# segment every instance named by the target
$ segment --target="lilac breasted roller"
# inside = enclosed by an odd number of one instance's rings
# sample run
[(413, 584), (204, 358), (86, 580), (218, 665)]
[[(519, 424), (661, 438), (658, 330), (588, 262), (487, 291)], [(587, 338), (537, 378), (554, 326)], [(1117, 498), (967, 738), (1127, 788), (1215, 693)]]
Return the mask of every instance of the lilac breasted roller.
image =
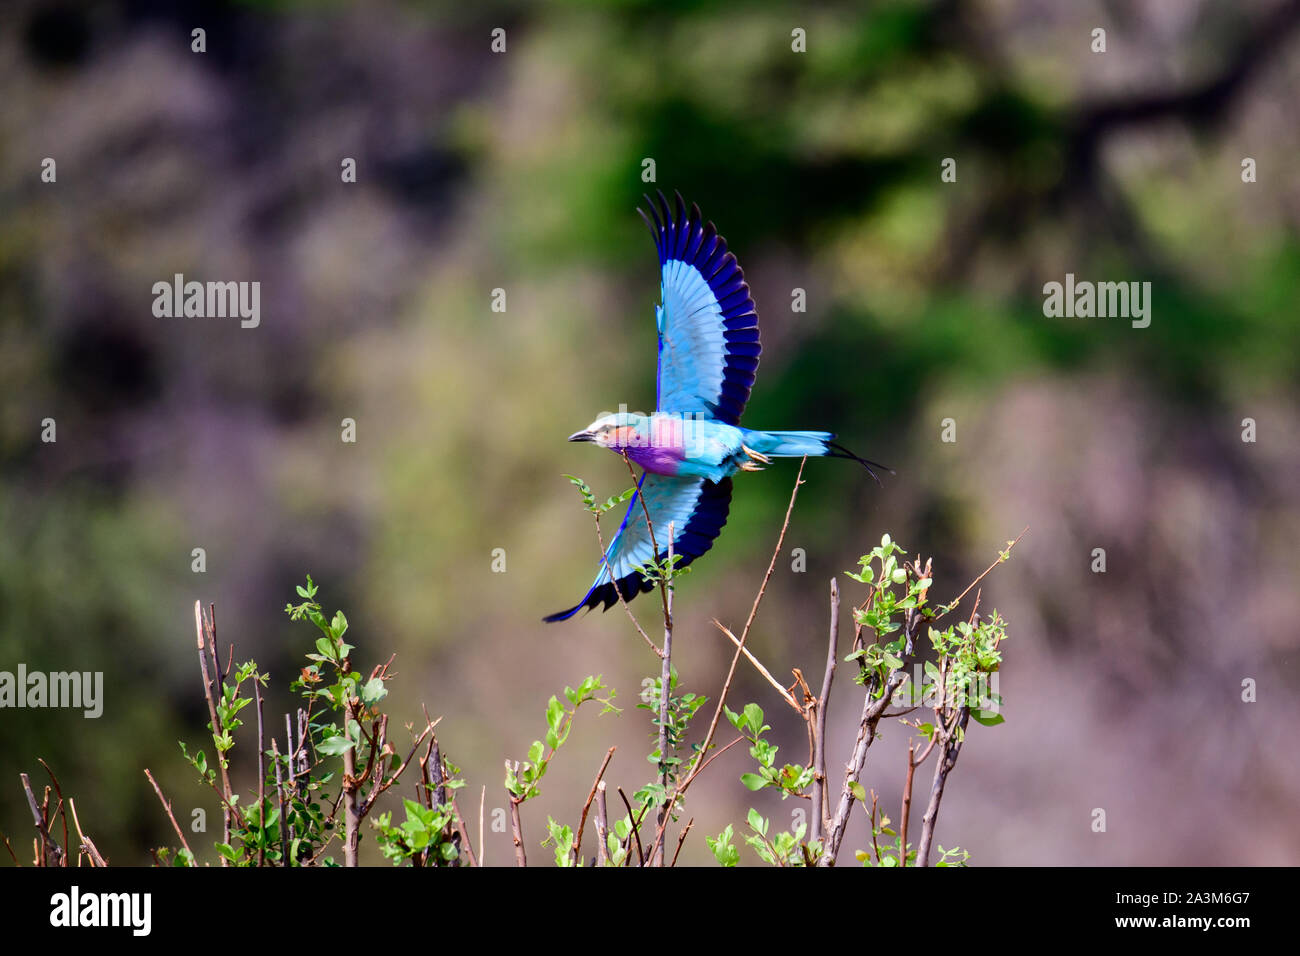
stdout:
[(726, 523), (735, 472), (760, 470), (775, 457), (829, 456), (856, 460), (870, 471), (873, 464), (833, 442), (835, 435), (824, 431), (761, 431), (742, 427), (739, 422), (753, 385), (761, 351), (758, 317), (740, 266), (712, 222), (704, 222), (695, 204), (688, 211), (679, 192), (673, 209), (660, 191), (657, 204), (647, 196), (648, 212), (637, 209), (652, 233), (660, 261), (661, 303), (657, 308), (658, 356), (656, 411), (649, 416), (624, 412), (602, 416), (567, 440), (592, 442), (626, 457), (644, 470), (619, 529), (608, 546), (594, 582), (578, 605), (544, 618), (549, 622), (567, 620), (582, 608), (611, 607), (621, 594), (626, 601), (656, 586), (638, 570), (653, 559), (652, 541), (640, 498), (644, 496), (661, 562), (667, 557), (669, 526), (673, 527), (673, 551), (683, 568), (708, 551)]

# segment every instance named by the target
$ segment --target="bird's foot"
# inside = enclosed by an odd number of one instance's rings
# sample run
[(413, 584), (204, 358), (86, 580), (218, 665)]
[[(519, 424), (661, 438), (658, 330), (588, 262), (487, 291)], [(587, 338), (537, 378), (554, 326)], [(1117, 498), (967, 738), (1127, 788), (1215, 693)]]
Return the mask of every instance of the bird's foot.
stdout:
[[(764, 465), (771, 464), (771, 458), (748, 447), (742, 444), (742, 452), (753, 461)], [(748, 468), (742, 465), (742, 469), (747, 470), (760, 470), (762, 469)]]
[(745, 461), (739, 465), (739, 470), (750, 472), (756, 472), (764, 470), (762, 466), (752, 461)]

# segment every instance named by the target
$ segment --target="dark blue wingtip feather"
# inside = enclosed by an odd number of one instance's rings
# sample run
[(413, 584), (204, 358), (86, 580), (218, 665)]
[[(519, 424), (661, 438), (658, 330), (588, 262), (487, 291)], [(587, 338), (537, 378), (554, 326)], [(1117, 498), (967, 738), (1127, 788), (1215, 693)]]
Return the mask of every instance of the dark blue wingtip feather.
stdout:
[(569, 619), (585, 606), (580, 603), (567, 610), (558, 612), (547, 616), (542, 619), (543, 622), (548, 623), (561, 622)]
[(546, 623), (560, 622), (570, 619), (579, 611), (585, 608), (589, 610), (603, 604), (602, 610), (607, 610), (615, 604), (621, 591), (624, 601), (631, 601), (639, 594), (653, 589), (654, 585), (641, 575), (639, 571), (634, 571), (618, 580), (618, 592), (615, 591), (614, 585), (609, 582), (593, 587), (579, 603), (568, 610), (557, 612), (542, 619)]
[[(703, 479), (700, 497), (689, 519), (674, 541), (674, 553), (679, 556), (678, 568), (686, 568), (697, 558), (709, 551), (727, 521), (733, 484), (731, 478), (727, 477), (716, 483)], [(624, 601), (630, 602), (640, 595), (654, 590), (655, 584), (636, 569), (614, 582), (606, 581), (591, 588), (581, 601), (572, 608), (545, 617), (542, 621), (550, 623), (568, 620), (584, 608), (593, 609), (603, 604), (602, 610), (607, 611), (618, 602), (620, 592)], [(663, 562), (667, 554), (666, 548), (657, 558)]]

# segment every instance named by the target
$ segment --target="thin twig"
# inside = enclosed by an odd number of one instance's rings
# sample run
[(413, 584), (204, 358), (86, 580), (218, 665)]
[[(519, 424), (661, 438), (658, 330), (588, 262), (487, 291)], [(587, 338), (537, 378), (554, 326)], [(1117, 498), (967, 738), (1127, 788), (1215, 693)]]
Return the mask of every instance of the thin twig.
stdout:
[(68, 804), (72, 814), (74, 823), (80, 842), (80, 846), (90, 858), (93, 866), (104, 868), (109, 865), (100, 853), (92, 840), (83, 833), (75, 807), (75, 801), (70, 798)]
[[(356, 756), (357, 743), (343, 751), (343, 768), (342, 791), (345, 826), (344, 855), (344, 867), (358, 867), (358, 855), (361, 817), (360, 813), (359, 794), (360, 782), (357, 777)], [(343, 732), (346, 739), (351, 739), (350, 723), (358, 718), (354, 715), (353, 699), (345, 702), (343, 721)]]
[(484, 825), (484, 809), (485, 803), (486, 785), (481, 785), (481, 793), (478, 823), (478, 842), (480, 857), (476, 864), (480, 866), (485, 866), (486, 847), (483, 841)]
[[(668, 762), (669, 733), (668, 728), (672, 665), (671, 661), (673, 633), (673, 587), (667, 582), (671, 579), (674, 555), (673, 551), (674, 523), (670, 521), (667, 530), (667, 570), (660, 575), (659, 583), (664, 596), (664, 639), (661, 666), (661, 690), (659, 712), (659, 732), (658, 737), (660, 782), (663, 792), (667, 793), (671, 766)], [(652, 854), (652, 865), (663, 866), (664, 836), (667, 816), (665, 806), (660, 809), (656, 839)], [(645, 518), (649, 526), (648, 510)]]
[(154, 789), (183, 847), (190, 855), (191, 861), (197, 862), (188, 844), (184, 834), (172, 812), (171, 805), (165, 798), (159, 786), (148, 768), (143, 771)]
[[(434, 809), (436, 801), (433, 795), (433, 789), (430, 784), (429, 765), (435, 746), (435, 740), (431, 737), (426, 746), (426, 753), (420, 760), (420, 779), (416, 786), (417, 800), (421, 800), (426, 809)], [(433, 851), (436, 841), (427, 844), (423, 850), (417, 852), (412, 855), (413, 866), (423, 866)]]
[(215, 602), (209, 602), (208, 611), (208, 628), (211, 639), (209, 647), (218, 688), (222, 686), (225, 678), (229, 672), (233, 658), (233, 641), (228, 650), (228, 659), (226, 669), (222, 671), (217, 653), (215, 610)]
[[(467, 828), (462, 818), (453, 792), (450, 798), (450, 804), (455, 822), (462, 841), (462, 848), (466, 856), (466, 864), (471, 867), (479, 867), (479, 863), (469, 837)], [(482, 845), (481, 841), (482, 835), (482, 802), (480, 808), (480, 848)], [(485, 786), (481, 799), (485, 798)]]
[(870, 791), (871, 803), (870, 818), (873, 850), (877, 864), (881, 860), (878, 842), (877, 829), (878, 798), (874, 789)]
[(282, 859), (281, 865), (287, 867), (291, 865), (289, 849), (290, 845), (290, 832), (291, 828), (289, 822), (280, 761), (281, 760), (277, 741), (273, 736), (271, 751), (275, 771), (277, 799), (280, 816), (280, 828)]
[(14, 862), (16, 867), (21, 867), (21, 863), (15, 853), (6, 835), (0, 834), (0, 840), (3, 840), (6, 849)]
[(700, 768), (701, 773), (706, 769), (711, 762), (719, 757), (733, 746), (746, 740), (745, 736), (740, 736), (729, 743), (713, 752), (703, 763)]
[[(263, 722), (263, 699), (260, 693), (260, 686), (259, 675), (255, 674), (253, 682), (256, 701), (258, 745), (257, 761), (258, 765), (258, 806), (259, 828), (264, 830), (266, 817), (265, 808), (265, 748)], [(259, 839), (257, 866), (262, 867), (265, 863), (265, 839)], [(283, 830), (283, 822), (280, 829)]]
[(941, 800), (948, 775), (954, 767), (961, 749), (969, 716), (969, 706), (962, 706), (955, 716), (953, 726), (945, 730), (944, 749), (935, 769), (929, 802), (923, 820), (923, 826), (917, 852), (917, 865), (923, 867), (929, 866), (929, 856)]
[(45, 860), (52, 858), (55, 866), (66, 866), (66, 858), (64, 852), (52, 837), (49, 832), (46, 818), (41, 805), (37, 802), (28, 777), (26, 773), (20, 773), (20, 778), (33, 816), (34, 824), (41, 839), (41, 845), (44, 849), (43, 853), (38, 852), (36, 861), (38, 866), (48, 865)]
[(47, 773), (51, 780), (58, 800), (60, 810), (59, 815), (61, 819), (63, 832), (63, 845), (66, 855), (69, 844), (67, 822), (66, 814), (62, 813), (62, 808), (65, 802), (60, 785), (55, 774), (49, 766), (43, 759), (38, 757), (38, 761), (46, 769)]
[(908, 767), (903, 793), (900, 833), (900, 867), (906, 867), (907, 847), (907, 839), (909, 828), (909, 821), (915, 771), (927, 760), (940, 736), (937, 731), (932, 734), (928, 743), (919, 756), (915, 756), (915, 742), (909, 742)]
[[(210, 719), (210, 726), (218, 768), (221, 776), (223, 803), (223, 843), (230, 845), (231, 819), (231, 808), (234, 802), (224, 755), (215, 745), (222, 734), (222, 727), (217, 715), (216, 694), (220, 679), (219, 669), (216, 665), (215, 648), (212, 649), (213, 669), (217, 671), (216, 676), (218, 683), (214, 684), (209, 671), (208, 655), (204, 652), (209, 641), (204, 638), (210, 634), (210, 645), (215, 645), (215, 620), (210, 633), (204, 620), (201, 601), (195, 600), (195, 616), (197, 647)], [(223, 855), (220, 866), (229, 866), (229, 861)]]
[[(625, 805), (632, 831), (636, 843), (638, 856), (639, 865), (644, 867), (645, 863), (645, 856), (639, 833), (639, 829), (640, 817), (634, 817), (630, 803), (623, 789), (620, 786), (617, 790)], [(641, 816), (644, 816), (645, 808), (643, 808)]]
[(600, 780), (597, 785), (596, 804), (596, 816), (595, 821), (596, 833), (599, 843), (597, 853), (597, 866), (604, 866), (608, 861), (608, 848), (607, 844), (608, 830), (608, 821), (606, 794), (606, 781)]
[(425, 766), (432, 765), (432, 769), (429, 773), (429, 781), (434, 787), (432, 798), (436, 806), (440, 806), (446, 802), (446, 788), (442, 754), (435, 734), (431, 736), (430, 740), (428, 760)]
[(526, 856), (523, 840), (519, 808), (519, 802), (512, 794), (509, 801), (510, 807), (512, 832), (512, 836), (515, 849), (517, 867), (527, 867)]
[(795, 710), (801, 717), (805, 716), (803, 709), (792, 695), (747, 648), (743, 646), (738, 638), (725, 626), (716, 619), (712, 619), (715, 625), (750, 662), (755, 668), (781, 696), (783, 700)]
[(588, 813), (606, 769), (617, 747), (611, 746), (608, 750), (601, 764), (583, 808), (573, 851), (573, 860), (581, 866), (581, 847)]
[(827, 658), (821, 690), (815, 706), (813, 779), (813, 817), (810, 838), (810, 842), (819, 843), (823, 838), (828, 820), (829, 808), (826, 796), (826, 785), (827, 779), (825, 745), (826, 723), (830, 695), (838, 658), (838, 637), (840, 598), (836, 578), (830, 580), (830, 619)]
[(688, 822), (686, 826), (680, 834), (675, 852), (670, 865), (671, 867), (675, 867), (684, 842), (693, 826), (694, 818), (692, 817)]
[(1000, 554), (998, 558), (975, 579), (957, 598), (943, 606), (942, 610), (932, 618), (932, 622), (936, 622), (956, 608), (968, 593), (999, 565), (1004, 562), (1005, 558), (1030, 528), (1027, 526)]
[(917, 763), (914, 759), (915, 753), (915, 742), (909, 742), (907, 760), (907, 769), (901, 803), (901, 816), (899, 832), (899, 868), (905, 868), (907, 864), (907, 840), (909, 828), (909, 819), (914, 777)]

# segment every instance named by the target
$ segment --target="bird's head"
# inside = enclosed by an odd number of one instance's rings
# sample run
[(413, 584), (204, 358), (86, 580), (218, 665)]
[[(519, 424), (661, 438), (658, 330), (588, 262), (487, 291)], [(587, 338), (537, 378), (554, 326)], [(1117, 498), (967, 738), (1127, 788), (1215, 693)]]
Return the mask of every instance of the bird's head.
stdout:
[(647, 444), (648, 428), (648, 419), (644, 416), (626, 413), (617, 413), (599, 417), (584, 429), (569, 436), (568, 441), (575, 442), (591, 442), (620, 453), (627, 448)]

